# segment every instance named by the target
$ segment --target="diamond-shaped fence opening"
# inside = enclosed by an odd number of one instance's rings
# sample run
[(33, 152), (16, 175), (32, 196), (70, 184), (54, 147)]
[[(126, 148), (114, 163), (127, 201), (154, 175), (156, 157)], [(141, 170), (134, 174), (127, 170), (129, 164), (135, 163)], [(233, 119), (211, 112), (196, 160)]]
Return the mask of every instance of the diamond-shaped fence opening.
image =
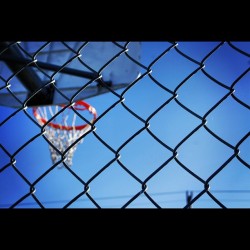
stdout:
[[(118, 42), (40, 41), (32, 42), (0, 42), (0, 208), (229, 208), (250, 207), (250, 138), (250, 86), (249, 82), (250, 42), (233, 41), (229, 42), (212, 41), (178, 42), (173, 41), (147, 42)], [(33, 117), (34, 108), (44, 108), (44, 111)], [(78, 107), (80, 100), (90, 104), (82, 104)], [(68, 160), (72, 156), (72, 164)], [(51, 155), (52, 151), (56, 160)]]
[[(179, 154), (177, 159), (188, 168), (202, 178), (206, 179), (224, 163), (234, 152), (234, 151), (209, 134), (204, 128), (202, 128), (198, 131), (181, 145), (178, 149)], [(191, 153), (195, 151), (195, 154)], [(203, 138), (203, 140), (200, 139)]]
[[(98, 202), (99, 206), (107, 208), (110, 207), (121, 207), (131, 199), (136, 194), (141, 191), (142, 187), (140, 182), (135, 179), (118, 164), (112, 164), (102, 171), (102, 173), (90, 182), (89, 185), (90, 189), (89, 194)], [(107, 199), (98, 199), (98, 196), (105, 197)], [(112, 196), (109, 194), (112, 193)], [(114, 180), (111, 182), (110, 180)]]
[[(112, 162), (116, 158), (116, 154), (114, 153), (108, 148), (99, 141), (94, 135), (95, 134), (88, 134), (84, 139), (83, 143), (79, 145), (74, 155), (74, 172), (81, 178), (85, 181), (87, 181), (88, 180), (104, 167), (108, 162)], [(92, 155), (92, 151), (96, 151), (101, 152), (98, 157)]]
[(177, 146), (180, 142), (202, 123), (200, 119), (186, 111), (181, 107), (174, 101), (171, 101), (150, 119), (150, 123), (151, 125), (149, 129), (156, 136), (161, 139), (162, 142), (173, 148)]
[[(41, 151), (49, 153), (49, 149), (47, 143), (44, 139), (43, 137), (39, 136), (34, 140), (27, 145), (15, 155), (15, 161), (16, 161), (15, 165), (18, 170), (32, 183), (50, 168), (52, 164), (50, 158), (41, 157)], [(32, 151), (32, 155), (26, 159), (26, 155), (30, 155), (30, 151)]]
[(238, 98), (236, 99), (241, 105), (245, 106), (250, 107), (250, 97), (249, 99), (250, 87), (249, 83), (250, 81), (250, 75), (249, 73), (245, 75), (236, 83), (236, 84), (234, 88), (235, 90), (235, 92), (233, 96), (234, 97)]
[[(160, 144), (149, 134), (145, 130), (141, 134), (136, 136), (132, 141), (122, 148), (120, 152), (121, 156), (120, 161), (123, 164), (132, 172), (141, 179), (145, 179), (152, 173), (157, 170), (157, 168), (167, 161), (167, 160), (173, 156), (172, 152), (165, 147)], [(134, 154), (134, 158), (133, 162), (130, 161), (131, 154)], [(144, 147), (140, 147), (143, 143)]]
[[(210, 79), (205, 76), (200, 70), (182, 86), (178, 91), (178, 99), (181, 103), (194, 112), (202, 116), (206, 114), (217, 102), (227, 94), (228, 90), (227, 90), (214, 82)], [(193, 93), (192, 95), (189, 93)]]
[[(125, 98), (124, 104), (131, 110), (141, 117), (142, 119), (146, 120), (152, 114), (162, 105), (167, 101), (167, 100), (172, 98), (172, 94), (166, 91), (162, 91), (164, 90), (159, 86), (148, 76), (146, 76), (143, 81), (141, 81), (137, 82), (134, 86), (127, 91), (124, 96)], [(135, 98), (138, 94), (141, 98)]]
[[(184, 169), (174, 161), (172, 161), (167, 164), (147, 181), (148, 188), (147, 193), (156, 201), (158, 205), (162, 207), (173, 208), (183, 208), (186, 204), (186, 200), (185, 198), (186, 194), (181, 190), (199, 190), (200, 192), (204, 189), (204, 185), (201, 181), (191, 174)], [(159, 182), (165, 185), (158, 185)]]
[(22, 175), (13, 168), (15, 167), (9, 167), (2, 171), (1, 170), (0, 179), (0, 186), (1, 190), (0, 199), (0, 207), (2, 208), (6, 208), (11, 207), (17, 202), (27, 195), (30, 191), (30, 183), (28, 183), (24, 180)]
[(245, 134), (249, 132), (250, 122), (249, 115), (249, 109), (248, 109), (241, 105), (231, 97), (229, 97), (209, 114), (207, 118), (207, 127), (217, 135), (224, 140), (233, 145), (235, 145), (240, 139), (244, 137)]
[[(234, 49), (232, 48), (227, 44), (223, 44), (220, 48), (213, 53), (206, 61), (205, 64), (206, 65), (205, 70), (209, 75), (227, 86), (229, 86), (236, 80), (238, 76), (242, 74), (249, 66), (248, 61), (249, 63), (249, 57), (243, 55)], [(223, 72), (223, 74), (220, 73)]]

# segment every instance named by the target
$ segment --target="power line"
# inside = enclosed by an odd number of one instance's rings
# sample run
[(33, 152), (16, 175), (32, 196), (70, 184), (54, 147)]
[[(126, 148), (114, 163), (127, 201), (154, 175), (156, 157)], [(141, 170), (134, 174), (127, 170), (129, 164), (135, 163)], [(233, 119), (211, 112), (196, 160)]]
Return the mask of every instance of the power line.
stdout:
[[(148, 193), (151, 197), (156, 196), (171, 195), (186, 194), (187, 190), (182, 190), (184, 191), (174, 191), (164, 192)], [(99, 201), (104, 200), (113, 200), (130, 198), (134, 196), (134, 194), (130, 194), (132, 195), (125, 195), (117, 196), (111, 197), (113, 196), (102, 197), (98, 197), (93, 200)], [(210, 190), (211, 193), (250, 193), (250, 190)], [(67, 203), (70, 201), (68, 200), (60, 200), (56, 201), (48, 201), (40, 202), (43, 204), (52, 204)], [(20, 203), (19, 206), (30, 206), (38, 204), (35, 202), (22, 202), (24, 203)], [(223, 200), (225, 201), (229, 201), (233, 202), (240, 201), (247, 201), (247, 198), (246, 200), (242, 199), (241, 200), (233, 199)], [(91, 200), (87, 199), (82, 198), (75, 201), (76, 202), (86, 202)], [(173, 200), (163, 201), (160, 203), (165, 202), (177, 202), (182, 201), (181, 199), (179, 200)], [(201, 190), (190, 190), (190, 192), (197, 193), (199, 193), (203, 191)], [(0, 206), (3, 207), (8, 207), (11, 205), (9, 204), (1, 204)], [(203, 202), (206, 200), (200, 200)]]

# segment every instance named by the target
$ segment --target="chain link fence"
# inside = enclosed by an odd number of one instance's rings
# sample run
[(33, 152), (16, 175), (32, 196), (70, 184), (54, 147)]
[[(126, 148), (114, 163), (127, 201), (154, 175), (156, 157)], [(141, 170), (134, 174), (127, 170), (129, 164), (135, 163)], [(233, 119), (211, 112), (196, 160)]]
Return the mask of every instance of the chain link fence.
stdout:
[[(136, 60), (129, 55), (128, 48), (129, 42), (113, 43), (119, 51), (97, 70), (93, 78), (82, 84), (81, 92), (101, 79), (102, 70), (123, 54), (139, 67), (141, 72), (140, 76), (123, 89), (113, 90), (104, 82), (100, 82), (108, 91), (103, 95), (91, 97), (86, 101), (96, 108), (98, 115), (89, 132), (81, 136), (83, 143), (79, 145), (74, 155), (72, 167), (65, 166), (59, 169), (58, 165), (65, 161), (65, 152), (61, 152), (61, 159), (53, 164), (50, 159), (49, 142), (44, 133), (44, 127), (38, 124), (32, 113), (32, 101), (55, 82), (54, 76), (63, 72), (69, 63), (78, 59), (80, 54), (84, 54), (84, 48), (90, 43), (83, 43), (78, 49), (71, 47), (70, 42), (60, 42), (64, 47), (71, 51), (72, 56), (61, 63), (61, 67), (46, 71), (38, 64), (40, 55), (48, 46), (52, 46), (54, 42), (37, 42), (37, 49), (31, 53), (28, 49), (27, 42), (13, 42), (1, 45), (0, 56), (0, 94), (8, 92), (20, 106), (16, 108), (1, 106), (0, 129), (0, 208), (75, 208), (107, 208), (111, 207), (124, 208), (188, 208), (213, 207), (217, 208), (250, 207), (250, 164), (249, 150), (250, 146), (249, 132), (250, 118), (250, 84), (249, 80), (250, 42), (162, 42), (141, 42), (141, 60)], [(44, 85), (40, 90), (35, 89), (27, 100), (21, 100), (12, 90), (13, 85), (18, 84), (17, 76), (31, 67), (35, 68), (43, 75)], [(14, 45), (27, 56), (28, 60), (21, 66), (8, 69), (5, 56)], [(69, 108), (73, 103), (74, 97), (65, 101)], [(78, 115), (84, 124), (87, 120)], [(64, 151), (68, 151), (75, 145), (71, 145)], [(81, 64), (85, 69), (89, 65)]]

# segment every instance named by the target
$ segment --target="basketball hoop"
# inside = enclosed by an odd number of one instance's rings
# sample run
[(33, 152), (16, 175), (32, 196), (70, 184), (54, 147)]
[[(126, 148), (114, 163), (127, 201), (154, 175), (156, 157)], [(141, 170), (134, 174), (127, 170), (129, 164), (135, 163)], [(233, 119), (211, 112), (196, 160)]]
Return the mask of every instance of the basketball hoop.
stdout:
[[(91, 129), (91, 124), (96, 120), (97, 116), (96, 110), (92, 106), (87, 103), (83, 101), (79, 101), (62, 111), (61, 110), (66, 106), (61, 105), (37, 107), (33, 107), (33, 113), (39, 124), (44, 127), (46, 132), (45, 135), (46, 137), (54, 146), (61, 153), (58, 153), (50, 144), (49, 147), (53, 164), (60, 160), (63, 153), (68, 150), (65, 155), (65, 162), (69, 167), (72, 166), (72, 159), (75, 151), (78, 145), (83, 142), (83, 138), (74, 144), (76, 140), (86, 133)], [(79, 125), (76, 124), (76, 118), (79, 117), (73, 109), (77, 111), (89, 111), (89, 113), (93, 118), (87, 123)], [(58, 113), (61, 111), (60, 115)]]

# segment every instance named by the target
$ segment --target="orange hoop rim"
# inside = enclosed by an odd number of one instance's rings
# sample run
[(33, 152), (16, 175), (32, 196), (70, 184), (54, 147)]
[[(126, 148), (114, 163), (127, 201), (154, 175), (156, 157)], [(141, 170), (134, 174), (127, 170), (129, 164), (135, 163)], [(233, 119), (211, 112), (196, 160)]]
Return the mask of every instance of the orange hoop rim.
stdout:
[[(79, 101), (77, 101), (73, 106), (75, 110), (79, 110), (81, 111), (88, 110), (93, 116), (93, 120), (92, 118), (91, 123), (95, 121), (97, 117), (97, 113), (94, 107), (93, 107), (89, 104), (81, 100)], [(88, 124), (86, 124), (75, 126), (67, 126), (51, 122), (50, 121), (47, 125), (55, 129), (68, 130), (82, 130), (91, 125)], [(36, 119), (42, 124), (46, 124), (48, 120), (40, 116), (40, 115), (37, 110), (38, 110), (38, 107), (33, 107), (33, 113)], [(71, 106), (67, 108), (72, 108), (72, 106)], [(64, 107), (64, 105), (61, 106)]]

